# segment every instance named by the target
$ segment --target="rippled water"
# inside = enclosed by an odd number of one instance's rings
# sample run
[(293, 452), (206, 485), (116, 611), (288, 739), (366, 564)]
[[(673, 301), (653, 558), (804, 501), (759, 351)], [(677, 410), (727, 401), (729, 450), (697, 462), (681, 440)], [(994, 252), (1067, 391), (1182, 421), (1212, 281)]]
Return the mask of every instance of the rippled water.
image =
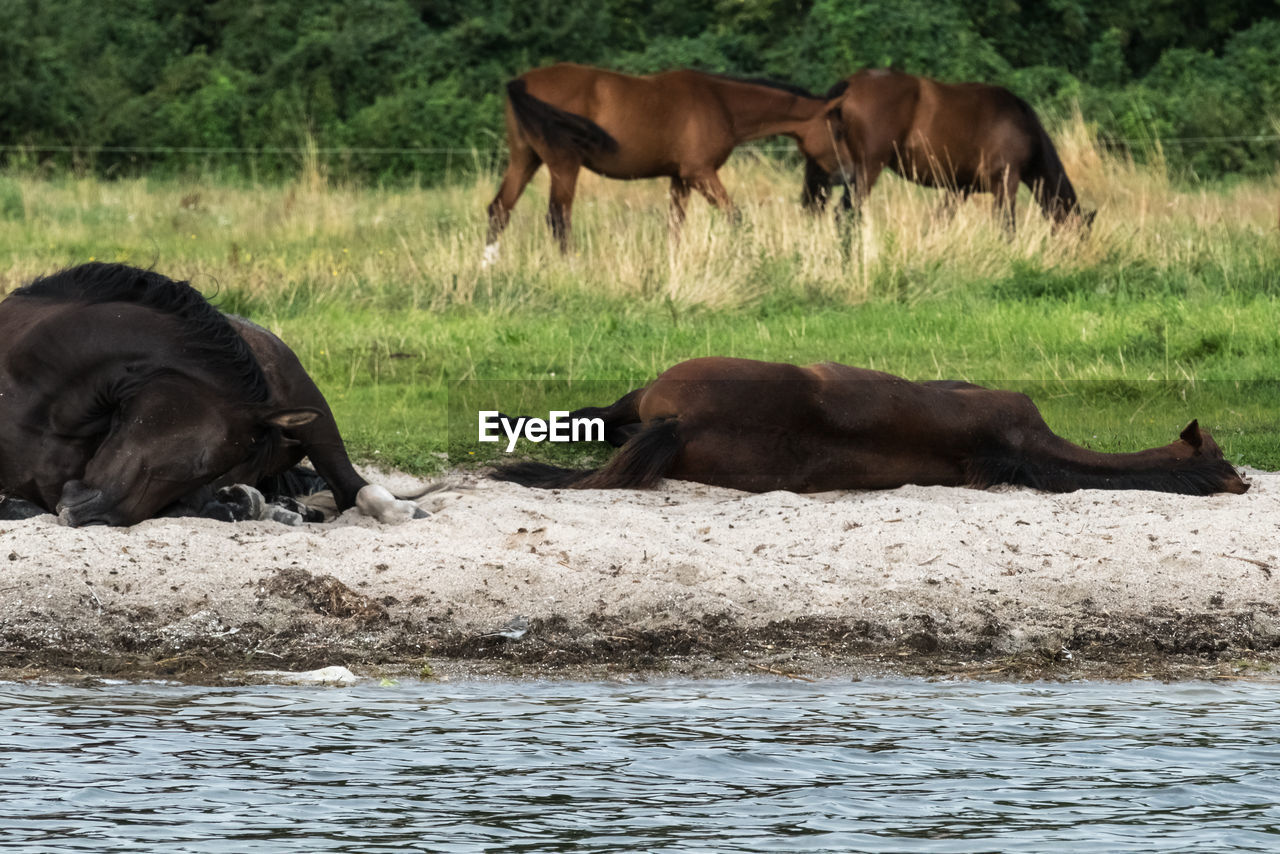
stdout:
[(402, 851), (406, 850), (715, 851), (805, 850), (856, 851), (1233, 850), (1280, 851), (1280, 686), (1259, 684), (1012, 684), (890, 680), (822, 683), (740, 682), (365, 684), (350, 688), (265, 687), (222, 689), (119, 683), (92, 688), (0, 684), (0, 848), (6, 851)]

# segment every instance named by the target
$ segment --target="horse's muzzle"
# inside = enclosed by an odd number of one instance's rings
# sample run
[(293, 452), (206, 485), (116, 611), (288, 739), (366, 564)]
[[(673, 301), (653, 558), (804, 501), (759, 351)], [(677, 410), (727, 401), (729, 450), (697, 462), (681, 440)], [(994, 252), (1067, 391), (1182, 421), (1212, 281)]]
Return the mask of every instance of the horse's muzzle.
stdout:
[(69, 481), (64, 485), (61, 497), (55, 509), (60, 524), (72, 527), (100, 524), (105, 525), (112, 524), (103, 495), (102, 490), (89, 488), (83, 481)]

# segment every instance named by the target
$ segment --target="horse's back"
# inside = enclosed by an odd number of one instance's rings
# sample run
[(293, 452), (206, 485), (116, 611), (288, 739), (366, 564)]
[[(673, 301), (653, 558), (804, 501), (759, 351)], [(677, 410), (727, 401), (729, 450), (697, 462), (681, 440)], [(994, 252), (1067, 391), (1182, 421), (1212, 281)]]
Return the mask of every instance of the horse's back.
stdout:
[(922, 77), (915, 136), (935, 150), (935, 156), (959, 171), (968, 172), (973, 180), (989, 181), (1007, 167), (1020, 171), (1035, 153), (1037, 128), (1028, 122), (1028, 113), (1024, 102), (1004, 87), (980, 83), (946, 83)]
[(612, 134), (625, 133), (633, 117), (659, 121), (672, 109), (673, 101), (680, 103), (688, 87), (688, 78), (680, 71), (648, 76), (629, 75), (614, 71), (569, 63), (562, 63), (529, 71), (519, 77), (526, 82), (529, 94), (559, 109), (590, 119)]
[(728, 358), (702, 358), (680, 363), (662, 374), (643, 391), (639, 406), (641, 419), (675, 418), (684, 449), (672, 468), (672, 476), (754, 491), (785, 489), (802, 492), (839, 488), (881, 488), (905, 483), (963, 483), (965, 476), (961, 461), (974, 445), (1003, 430), (1000, 408), (1007, 405), (1000, 394), (963, 382), (919, 383), (879, 371), (828, 362), (806, 366)]
[[(618, 142), (617, 151), (592, 155), (583, 165), (608, 177), (627, 179), (679, 174), (692, 166), (720, 166), (732, 149), (732, 120), (710, 82), (714, 77), (697, 71), (675, 70), (642, 77), (588, 66), (565, 63), (532, 70), (521, 75), (530, 95), (556, 108), (589, 120)], [(548, 152), (539, 152), (545, 160)]]
[(892, 70), (864, 70), (849, 78), (842, 106), (847, 127), (854, 131), (869, 159), (886, 162), (903, 175), (927, 185), (985, 185), (1006, 168), (1020, 169), (1035, 153), (1036, 126), (1029, 122), (1027, 105), (1006, 88), (980, 83), (949, 83)]

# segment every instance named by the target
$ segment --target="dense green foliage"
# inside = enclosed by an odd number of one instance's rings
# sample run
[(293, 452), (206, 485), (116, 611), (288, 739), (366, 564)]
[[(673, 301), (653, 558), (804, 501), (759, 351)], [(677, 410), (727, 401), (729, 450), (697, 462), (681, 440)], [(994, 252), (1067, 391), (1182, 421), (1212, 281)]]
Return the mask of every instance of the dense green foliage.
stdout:
[[(853, 0), (187, 0), (0, 0), (0, 145), (9, 164), (83, 167), (105, 174), (202, 168), (266, 177), (293, 172), (317, 155), (331, 174), (362, 180), (442, 177), (501, 156), (502, 81), (530, 67), (567, 59), (638, 72), (684, 67), (789, 80), (820, 92), (861, 66), (890, 65), (951, 80), (984, 80), (1006, 84), (1051, 116), (1077, 103), (1105, 139), (1151, 153), (1154, 140), (1170, 140), (1163, 154), (1177, 171), (1205, 176), (1271, 171), (1278, 148), (1274, 138), (1280, 118), (1280, 7), (1275, 0), (1223, 0), (1201, 4), (1153, 0)], [(156, 147), (201, 151), (156, 152)]]

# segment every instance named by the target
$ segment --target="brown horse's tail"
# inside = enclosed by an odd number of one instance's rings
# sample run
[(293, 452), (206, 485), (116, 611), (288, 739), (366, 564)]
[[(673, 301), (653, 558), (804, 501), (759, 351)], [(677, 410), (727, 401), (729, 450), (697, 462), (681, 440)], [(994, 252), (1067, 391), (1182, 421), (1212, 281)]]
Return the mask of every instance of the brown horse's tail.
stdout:
[(1043, 212), (1055, 222), (1061, 222), (1068, 216), (1079, 212), (1078, 198), (1052, 141), (1032, 107), (1023, 100), (1017, 100), (1028, 121), (1036, 147), (1036, 152), (1032, 161), (1032, 174), (1023, 177), (1028, 181)]
[(517, 483), (527, 487), (591, 489), (622, 488), (642, 489), (652, 487), (667, 474), (680, 450), (680, 442), (677, 431), (678, 423), (675, 419), (662, 419), (649, 424), (632, 438), (603, 466), (597, 469), (569, 469), (536, 462), (524, 462), (501, 467), (491, 475), (494, 479)]
[(525, 80), (518, 78), (507, 82), (508, 99), (516, 119), (523, 129), (552, 148), (572, 151), (584, 157), (596, 154), (616, 152), (619, 146), (616, 139), (590, 119), (558, 108), (529, 94)]

